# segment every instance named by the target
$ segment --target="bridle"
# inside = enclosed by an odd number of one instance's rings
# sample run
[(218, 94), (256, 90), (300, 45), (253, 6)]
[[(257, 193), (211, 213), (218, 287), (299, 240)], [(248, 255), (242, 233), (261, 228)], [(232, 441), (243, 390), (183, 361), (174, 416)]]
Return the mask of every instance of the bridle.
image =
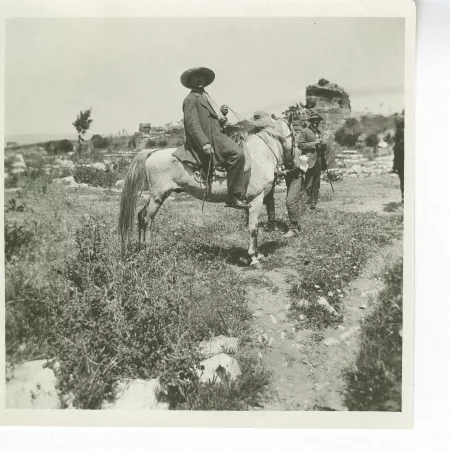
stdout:
[[(291, 138), (292, 143), (291, 148), (292, 156), (294, 155), (295, 145), (295, 133), (293, 129), (291, 124), (283, 119), (282, 118), (282, 122), (284, 122), (288, 128), (290, 132), (290, 133), (287, 137), (283, 136), (285, 140)], [(268, 142), (263, 137), (260, 133), (265, 131), (261, 130), (260, 132), (255, 135), (260, 138), (267, 146), (272, 153), (276, 160), (277, 173), (279, 172), (280, 160), (273, 150), (272, 149)], [(285, 153), (283, 149), (283, 159), (285, 159)]]

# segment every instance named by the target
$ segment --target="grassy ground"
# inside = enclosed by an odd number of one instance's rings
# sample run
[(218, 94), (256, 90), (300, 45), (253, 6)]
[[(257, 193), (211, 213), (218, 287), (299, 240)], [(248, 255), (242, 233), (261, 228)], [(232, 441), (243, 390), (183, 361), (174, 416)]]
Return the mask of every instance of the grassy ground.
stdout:
[[(181, 194), (168, 200), (160, 211), (147, 252), (137, 252), (135, 241), (123, 250), (116, 233), (120, 194), (106, 190), (80, 189), (73, 191), (55, 188), (45, 179), (39, 177), (24, 184), (21, 193), (7, 194), (5, 223), (6, 267), (6, 350), (9, 363), (32, 359), (56, 357), (62, 362), (61, 389), (75, 393), (75, 407), (98, 409), (102, 400), (109, 397), (114, 380), (126, 377), (160, 377), (167, 384), (171, 408), (235, 410), (247, 409), (260, 404), (270, 380), (270, 373), (255, 356), (255, 350), (249, 339), (252, 315), (246, 294), (251, 279), (243, 280), (240, 267), (246, 272), (246, 252), (248, 237), (242, 212), (207, 203), (204, 214), (200, 213), (201, 203)], [(327, 186), (322, 189), (321, 211), (304, 213), (298, 251), (286, 261), (280, 259), (278, 250), (287, 246), (279, 231), (260, 234), (261, 249), (269, 257), (266, 268), (292, 265), (301, 270), (301, 280), (292, 280), (293, 318), (298, 328), (314, 327), (319, 330), (335, 321), (320, 310), (305, 310), (294, 302), (324, 294), (339, 313), (343, 315), (342, 301), (347, 283), (358, 275), (359, 270), (378, 247), (401, 235), (401, 216), (389, 213), (388, 219), (372, 214), (341, 212), (339, 204), (351, 199), (361, 203), (376, 186), (380, 193), (391, 192), (394, 181), (389, 177), (341, 182), (336, 188), (342, 194), (332, 197)], [(218, 387), (200, 385), (193, 370), (200, 360), (196, 347), (200, 341), (219, 334), (240, 337), (242, 351), (237, 357), (242, 366), (243, 375), (234, 383)], [(285, 230), (287, 226), (283, 192), (276, 199), (280, 230)], [(354, 184), (368, 184), (363, 191)]]
[(403, 271), (403, 263), (401, 259), (392, 265), (387, 267), (382, 275), (385, 285), (378, 297), (374, 311), (362, 321), (360, 350), (355, 365), (347, 369), (344, 376), (346, 383), (346, 397), (345, 404), (349, 410), (366, 411), (401, 411), (402, 377), (402, 355)]

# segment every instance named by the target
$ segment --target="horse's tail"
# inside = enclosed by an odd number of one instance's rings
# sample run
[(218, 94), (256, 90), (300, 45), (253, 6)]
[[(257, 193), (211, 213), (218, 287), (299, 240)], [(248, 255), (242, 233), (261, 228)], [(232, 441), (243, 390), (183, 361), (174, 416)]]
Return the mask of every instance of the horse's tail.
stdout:
[(148, 183), (146, 174), (145, 165), (147, 159), (156, 149), (150, 149), (148, 150), (144, 150), (137, 154), (129, 167), (124, 180), (124, 184), (121, 196), (119, 220), (119, 234), (123, 243), (127, 239), (129, 232), (133, 227), (133, 222), (138, 196), (139, 192), (143, 187), (146, 180)]

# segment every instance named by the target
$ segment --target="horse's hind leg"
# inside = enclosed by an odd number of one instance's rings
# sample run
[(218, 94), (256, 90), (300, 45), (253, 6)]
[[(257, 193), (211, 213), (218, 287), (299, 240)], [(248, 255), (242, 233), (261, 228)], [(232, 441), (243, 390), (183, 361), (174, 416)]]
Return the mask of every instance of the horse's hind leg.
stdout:
[(141, 236), (141, 226), (143, 233), (143, 242), (145, 247), (146, 240), (146, 236), (147, 228), (151, 231), (154, 219), (160, 208), (164, 202), (170, 194), (172, 190), (170, 190), (163, 193), (157, 193), (151, 194), (149, 200), (142, 210), (138, 213), (139, 229), (139, 236)]
[(275, 230), (276, 226), (275, 205), (274, 194), (275, 186), (275, 182), (274, 182), (271, 190), (265, 197), (263, 203), (265, 204), (267, 213), (268, 220), (267, 225), (267, 231), (271, 231)]
[(260, 266), (259, 258), (257, 245), (258, 229), (259, 217), (263, 203), (263, 199), (264, 195), (262, 193), (254, 199), (251, 203), (249, 214), (249, 223), (250, 243), (248, 251), (249, 256), (251, 259), (250, 265), (254, 267)]

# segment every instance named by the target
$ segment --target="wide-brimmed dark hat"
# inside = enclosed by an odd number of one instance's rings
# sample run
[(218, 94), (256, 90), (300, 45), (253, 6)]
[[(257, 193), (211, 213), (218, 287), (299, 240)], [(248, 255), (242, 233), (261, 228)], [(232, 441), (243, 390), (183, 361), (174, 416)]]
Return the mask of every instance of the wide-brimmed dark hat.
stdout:
[(215, 74), (212, 70), (205, 67), (198, 67), (192, 68), (187, 70), (181, 75), (180, 80), (183, 86), (190, 89), (193, 87), (190, 83), (190, 78), (195, 74), (203, 74), (205, 77), (205, 87), (209, 85), (213, 82), (215, 78)]
[(253, 117), (250, 122), (256, 127), (261, 128), (265, 127), (271, 123), (272, 121), (271, 117), (266, 113), (262, 111), (256, 111)]
[(317, 120), (318, 121), (322, 121), (323, 119), (323, 117), (322, 117), (318, 114), (314, 112), (315, 113), (313, 113), (309, 116), (307, 120), (309, 121), (313, 121)]

